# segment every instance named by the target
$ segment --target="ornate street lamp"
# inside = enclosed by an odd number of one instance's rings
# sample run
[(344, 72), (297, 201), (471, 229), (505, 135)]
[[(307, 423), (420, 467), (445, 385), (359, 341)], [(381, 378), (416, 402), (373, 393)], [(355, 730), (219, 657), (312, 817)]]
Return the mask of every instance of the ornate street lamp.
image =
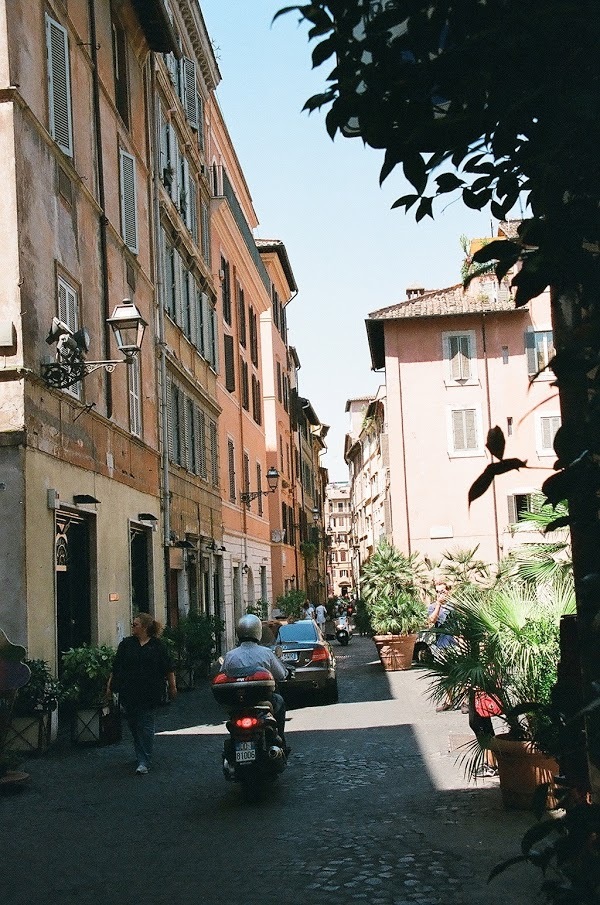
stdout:
[(56, 343), (56, 356), (54, 362), (42, 365), (42, 376), (47, 386), (62, 389), (76, 384), (89, 374), (101, 368), (111, 373), (118, 364), (131, 364), (140, 351), (147, 324), (131, 299), (125, 299), (115, 307), (111, 316), (107, 321), (113, 332), (117, 346), (125, 358), (114, 360), (88, 361), (85, 357), (90, 347), (89, 333), (83, 328), (74, 332), (66, 324), (55, 317), (46, 341), (49, 345)]
[(280, 474), (277, 469), (273, 466), (268, 469), (266, 474), (266, 478), (268, 486), (268, 490), (249, 491), (240, 493), (240, 501), (244, 504), (248, 504), (252, 501), (260, 496), (267, 495), (270, 493), (274, 493), (277, 488)]

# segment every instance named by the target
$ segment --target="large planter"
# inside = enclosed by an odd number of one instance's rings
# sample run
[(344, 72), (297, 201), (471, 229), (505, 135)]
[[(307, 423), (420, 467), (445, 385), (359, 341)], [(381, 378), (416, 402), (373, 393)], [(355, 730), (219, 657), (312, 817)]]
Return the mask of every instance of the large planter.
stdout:
[(553, 777), (559, 772), (559, 766), (556, 760), (539, 751), (529, 742), (512, 740), (506, 735), (498, 735), (491, 739), (489, 746), (495, 756), (497, 762), (503, 806), (508, 810), (531, 810), (536, 788), (545, 783), (549, 783), (548, 807), (556, 806)]
[(119, 742), (122, 736), (121, 717), (118, 706), (111, 704), (106, 704), (95, 708), (78, 708), (72, 713), (71, 728), (71, 740), (74, 745), (107, 745)]
[(408, 670), (412, 667), (414, 646), (417, 637), (415, 633), (408, 635), (395, 635), (375, 636), (374, 640), (377, 638), (376, 644), (381, 662), (386, 671)]
[(12, 716), (6, 730), (5, 743), (5, 750), (19, 753), (32, 754), (45, 752), (56, 738), (57, 724), (57, 707), (53, 710), (43, 710), (35, 711), (26, 716)]

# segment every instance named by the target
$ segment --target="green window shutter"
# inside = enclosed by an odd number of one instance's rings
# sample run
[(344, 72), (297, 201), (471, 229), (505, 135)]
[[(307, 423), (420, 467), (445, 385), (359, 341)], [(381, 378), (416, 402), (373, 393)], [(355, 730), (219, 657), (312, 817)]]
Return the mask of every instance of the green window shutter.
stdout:
[(225, 380), (226, 388), (229, 392), (233, 392), (235, 388), (234, 348), (233, 337), (228, 334), (224, 334), (224, 351), (225, 373)]
[(68, 37), (65, 28), (46, 14), (46, 35), (48, 70), (49, 130), (52, 137), (64, 154), (69, 157), (73, 157), (71, 89), (70, 80)]

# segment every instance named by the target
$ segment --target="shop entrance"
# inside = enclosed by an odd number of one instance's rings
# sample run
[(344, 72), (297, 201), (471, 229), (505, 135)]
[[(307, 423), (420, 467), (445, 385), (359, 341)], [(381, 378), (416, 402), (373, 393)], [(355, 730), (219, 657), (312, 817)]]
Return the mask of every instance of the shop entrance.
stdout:
[(90, 537), (89, 524), (85, 518), (74, 514), (58, 512), (56, 516), (55, 559), (56, 578), (57, 634), (59, 661), (61, 653), (73, 647), (78, 647), (85, 643), (91, 643), (90, 557)]

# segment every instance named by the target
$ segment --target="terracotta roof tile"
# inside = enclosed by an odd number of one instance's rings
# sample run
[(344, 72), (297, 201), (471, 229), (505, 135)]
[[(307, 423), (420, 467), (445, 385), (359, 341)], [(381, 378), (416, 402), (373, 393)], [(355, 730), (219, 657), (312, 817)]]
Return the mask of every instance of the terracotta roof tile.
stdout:
[(507, 312), (516, 310), (513, 299), (506, 293), (500, 293), (498, 300), (480, 292), (465, 292), (461, 283), (445, 289), (428, 291), (422, 295), (370, 313), (369, 318), (378, 320), (448, 316), (477, 313)]

